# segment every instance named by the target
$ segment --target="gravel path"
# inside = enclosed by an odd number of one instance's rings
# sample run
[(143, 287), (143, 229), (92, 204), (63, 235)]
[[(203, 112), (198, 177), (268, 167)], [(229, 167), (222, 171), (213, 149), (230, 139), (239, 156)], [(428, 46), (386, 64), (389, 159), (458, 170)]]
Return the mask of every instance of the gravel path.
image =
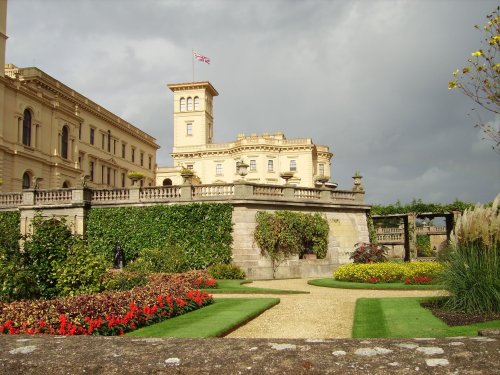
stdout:
[[(268, 288), (301, 290), (310, 292), (310, 294), (279, 295), (281, 302), (276, 306), (268, 310), (252, 321), (226, 336), (230, 338), (315, 338), (319, 339), (330, 338), (350, 338), (352, 327), (355, 303), (356, 299), (364, 297), (410, 297), (443, 295), (442, 291), (425, 290), (419, 291), (397, 291), (342, 289), (319, 287), (308, 285), (306, 279), (289, 279), (285, 280), (255, 281), (250, 286)], [(217, 298), (223, 298), (246, 297), (250, 298), (261, 297), (272, 297), (276, 295), (213, 295)]]

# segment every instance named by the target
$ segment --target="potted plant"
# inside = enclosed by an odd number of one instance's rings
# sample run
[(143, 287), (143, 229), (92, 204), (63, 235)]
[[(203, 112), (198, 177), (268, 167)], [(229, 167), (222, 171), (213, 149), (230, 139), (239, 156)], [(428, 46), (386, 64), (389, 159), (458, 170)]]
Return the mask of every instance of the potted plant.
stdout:
[(192, 179), (194, 175), (194, 171), (190, 169), (183, 167), (181, 168), (180, 174), (183, 178), (183, 184), (190, 184), (192, 183)]
[(127, 176), (132, 182), (132, 186), (136, 186), (137, 182), (145, 178), (145, 176), (142, 172), (132, 171), (130, 172), (128, 172)]

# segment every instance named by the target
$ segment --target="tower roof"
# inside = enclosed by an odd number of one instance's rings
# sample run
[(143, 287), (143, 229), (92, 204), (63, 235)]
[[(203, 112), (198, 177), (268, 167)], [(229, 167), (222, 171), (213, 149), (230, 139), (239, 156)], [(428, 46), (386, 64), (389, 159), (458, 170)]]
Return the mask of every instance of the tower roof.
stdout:
[(199, 89), (204, 89), (208, 90), (211, 95), (214, 96), (218, 96), (218, 93), (211, 83), (207, 81), (201, 81), (203, 82), (199, 82), (179, 83), (167, 84), (167, 87), (171, 89), (173, 92), (178, 91), (194, 90)]

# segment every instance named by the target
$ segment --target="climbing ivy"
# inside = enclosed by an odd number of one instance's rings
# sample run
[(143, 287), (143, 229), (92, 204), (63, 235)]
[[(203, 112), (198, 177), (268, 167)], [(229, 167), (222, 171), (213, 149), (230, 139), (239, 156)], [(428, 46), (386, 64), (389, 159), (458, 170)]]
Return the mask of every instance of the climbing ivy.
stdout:
[(163, 248), (165, 244), (169, 242), (181, 247), (186, 252), (186, 261), (189, 268), (198, 269), (207, 267), (213, 264), (229, 263), (231, 256), (232, 230), (232, 206), (228, 204), (214, 204), (171, 205), (167, 206), (158, 205), (143, 207), (101, 208), (92, 208), (89, 213), (86, 236), (90, 247), (96, 251), (105, 255), (107, 259), (112, 260), (114, 253), (113, 249), (118, 243), (122, 247), (127, 261), (136, 259), (141, 249)]
[(413, 199), (411, 203), (407, 204), (403, 204), (398, 200), (395, 204), (385, 205), (373, 205), (371, 209), (371, 215), (386, 215), (412, 213), (443, 213), (455, 211), (463, 211), (468, 208), (475, 206), (471, 203), (461, 201), (457, 199), (452, 203), (448, 204), (430, 203), (425, 203), (420, 199)]
[(262, 255), (268, 256), (271, 261), (274, 279), (277, 268), (287, 258), (293, 255), (302, 255), (306, 253), (311, 253), (315, 254), (321, 259), (327, 255), (329, 226), (326, 219), (320, 214), (306, 214), (287, 211), (279, 211), (275, 213), (258, 212), (256, 216), (256, 228), (254, 232), (254, 239), (261, 250)]
[(19, 211), (7, 211), (5, 212), (0, 212), (0, 250), (9, 253), (15, 252), (19, 249), (20, 229), (20, 215)]

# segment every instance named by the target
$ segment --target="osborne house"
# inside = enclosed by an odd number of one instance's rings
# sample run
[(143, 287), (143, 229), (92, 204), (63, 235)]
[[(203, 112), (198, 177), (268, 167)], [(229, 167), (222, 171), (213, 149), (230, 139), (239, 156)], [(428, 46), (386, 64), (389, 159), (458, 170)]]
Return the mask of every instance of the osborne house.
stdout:
[(5, 65), (7, 0), (0, 0), (0, 65), (5, 67), (0, 73), (0, 211), (19, 211), (21, 234), (30, 233), (35, 214), (40, 213), (45, 217), (62, 217), (74, 233), (85, 235), (89, 214), (94, 209), (201, 203), (226, 203), (232, 207), (232, 261), (243, 269), (250, 279), (271, 278), (273, 274), (270, 259), (263, 254), (254, 241), (257, 212), (272, 212), (284, 210), (307, 213), (319, 213), (329, 223), (328, 250), (325, 259), (294, 256), (286, 259), (278, 270), (277, 277), (298, 277), (329, 276), (335, 267), (347, 262), (356, 243), (369, 241), (367, 216), (370, 206), (365, 203), (361, 177), (355, 173), (353, 185), (344, 190), (338, 189), (330, 176), (332, 154), (327, 146), (315, 144), (310, 138), (287, 139), (283, 132), (244, 135), (240, 133), (233, 142), (214, 144), (214, 98), (219, 94), (210, 82), (175, 83), (167, 85), (173, 94), (173, 166), (157, 167), (156, 152), (160, 146), (153, 137), (62, 82), (35, 67), (18, 67), (10, 63)]
[(318, 180), (327, 181), (330, 177), (330, 161), (332, 154), (327, 146), (315, 145), (311, 139), (286, 139), (282, 131), (274, 134), (250, 135), (239, 134), (236, 141), (222, 144), (213, 143), (214, 131), (213, 100), (219, 94), (209, 81), (167, 85), (173, 93), (174, 104), (173, 133), (174, 145), (172, 155), (174, 167), (159, 167), (156, 177), (156, 185), (169, 185), (182, 183), (180, 172), (183, 168), (192, 170), (200, 183), (215, 183), (232, 182), (241, 178), (238, 174), (237, 163), (244, 163), (249, 166), (246, 180), (250, 182), (279, 185), (285, 182), (279, 175), (290, 172), (289, 183), (312, 188)]

